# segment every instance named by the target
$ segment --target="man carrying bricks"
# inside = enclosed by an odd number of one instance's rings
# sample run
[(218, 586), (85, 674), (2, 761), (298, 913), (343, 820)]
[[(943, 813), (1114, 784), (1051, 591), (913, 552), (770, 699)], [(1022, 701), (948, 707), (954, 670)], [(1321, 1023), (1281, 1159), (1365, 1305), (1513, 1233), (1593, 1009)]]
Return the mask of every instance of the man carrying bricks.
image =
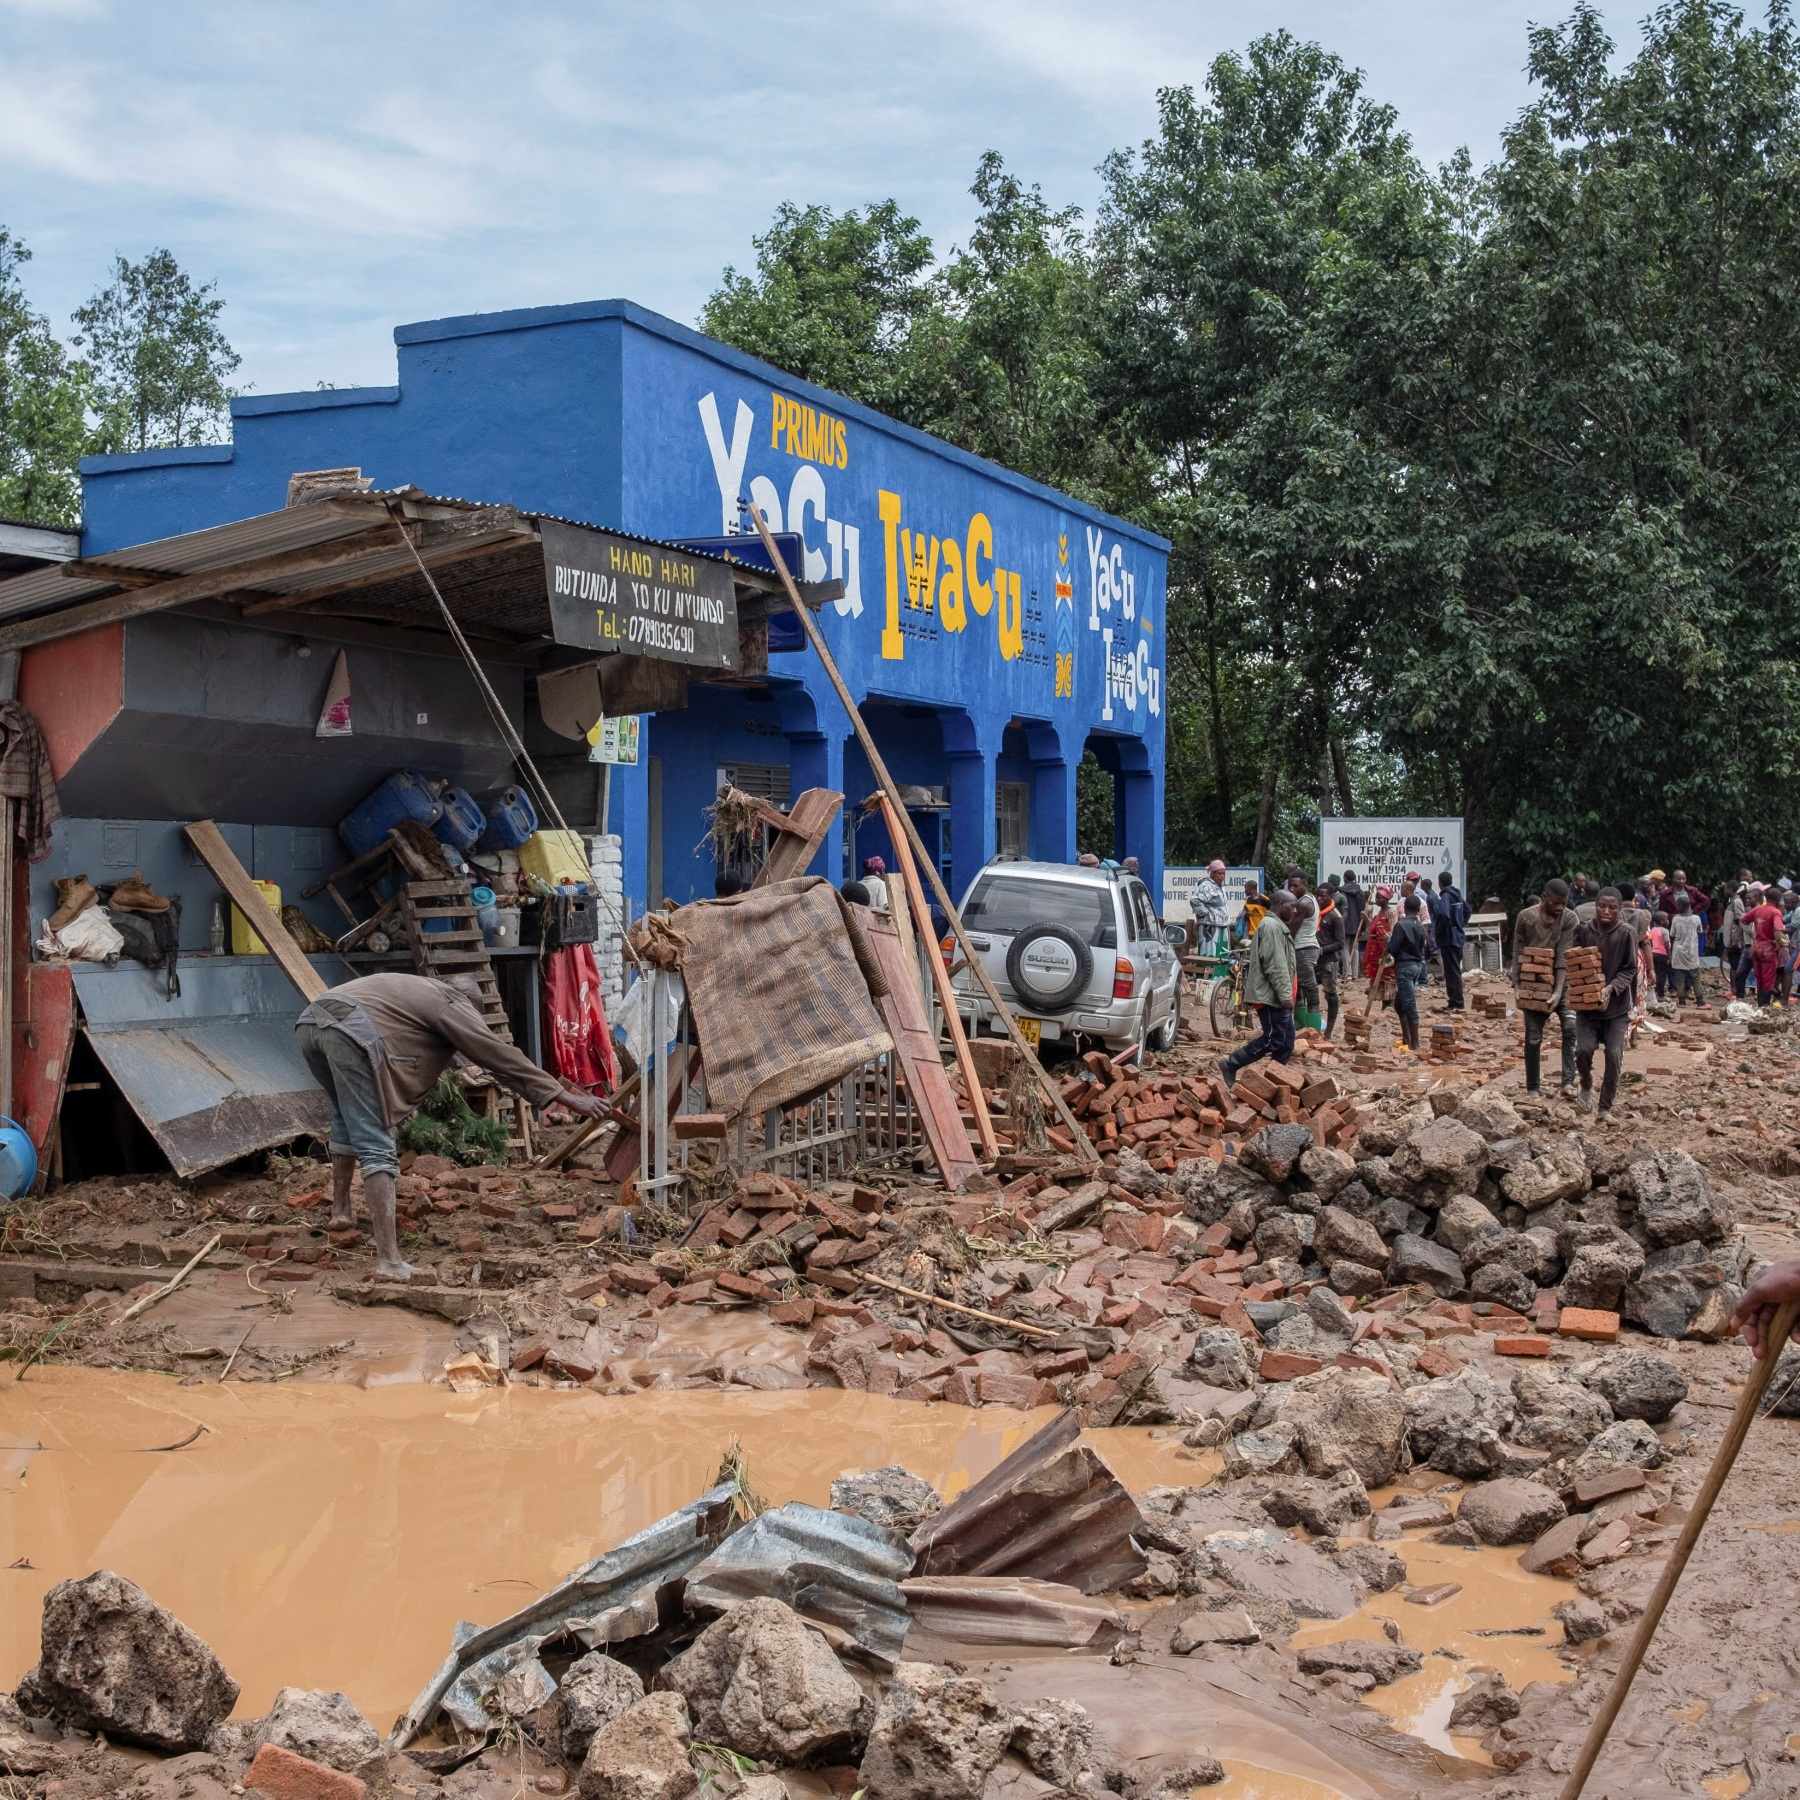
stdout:
[(1523, 951), (1549, 949), (1552, 953), (1552, 981), (1550, 993), (1543, 1000), (1520, 998), (1525, 1023), (1524, 1054), (1526, 1092), (1539, 1092), (1542, 1043), (1549, 1017), (1554, 1013), (1560, 1024), (1562, 1053), (1561, 1080), (1563, 1098), (1574, 1098), (1576, 1079), (1576, 1022), (1566, 997), (1566, 952), (1574, 942), (1579, 923), (1569, 905), (1569, 884), (1555, 878), (1547, 883), (1538, 904), (1521, 911), (1513, 928), (1511, 977), (1516, 990), (1522, 982)]
[(1636, 939), (1630, 927), (1621, 920), (1621, 900), (1617, 889), (1607, 888), (1598, 893), (1594, 922), (1577, 928), (1574, 951), (1598, 953), (1598, 991), (1587, 1000), (1577, 1017), (1577, 1063), (1580, 1080), (1579, 1109), (1591, 1109), (1593, 1061), (1596, 1049), (1604, 1049), (1604, 1070), (1597, 1113), (1601, 1119), (1609, 1118), (1614, 1103), (1637, 986), (1638, 962)]
[(1276, 891), (1269, 912), (1257, 930), (1244, 976), (1244, 1002), (1256, 1011), (1262, 1032), (1232, 1055), (1219, 1061), (1220, 1073), (1228, 1086), (1233, 1083), (1239, 1070), (1266, 1056), (1284, 1065), (1291, 1056), (1295, 1042), (1294, 1019), (1297, 967), (1293, 930), (1297, 915), (1295, 898), (1286, 889)]

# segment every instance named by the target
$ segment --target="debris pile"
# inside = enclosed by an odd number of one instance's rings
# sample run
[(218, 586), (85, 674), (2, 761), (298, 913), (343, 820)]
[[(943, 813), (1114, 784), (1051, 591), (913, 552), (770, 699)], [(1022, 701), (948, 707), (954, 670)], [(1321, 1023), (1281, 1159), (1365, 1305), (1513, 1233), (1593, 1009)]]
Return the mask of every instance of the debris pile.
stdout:
[[(1129, 1146), (1145, 1157), (1157, 1173), (1171, 1174), (1182, 1160), (1203, 1155), (1218, 1164), (1266, 1122), (1304, 1125), (1318, 1143), (1345, 1148), (1354, 1142), (1359, 1121), (1357, 1103), (1327, 1070), (1310, 1067), (1333, 1056), (1333, 1049), (1317, 1032), (1303, 1032), (1296, 1060), (1287, 1064), (1264, 1062), (1242, 1069), (1231, 1087), (1217, 1074), (1204, 1079), (1157, 1073), (1133, 1076), (1124, 1061), (1095, 1052), (1084, 1057), (1085, 1070), (1062, 1084), (1061, 1093), (1091, 1142), (1104, 1150)], [(1045, 1132), (1049, 1144), (1067, 1154), (1077, 1147), (1066, 1131), (1053, 1126)]]
[[(1609, 1574), (1669, 1496), (1616, 1480), (1603, 1500), (1506, 1474), (1468, 1489), (1453, 1513), (1441, 1483), (1404, 1485), (1373, 1514), (1363, 1480), (1389, 1479), (1407, 1460), (1391, 1405), (1297, 1408), (1297, 1437), (1333, 1474), (1265, 1475), (1130, 1496), (1064, 1413), (950, 1505), (901, 1467), (842, 1477), (831, 1508), (761, 1506), (732, 1457), (716, 1486), (491, 1626), (458, 1625), (445, 1661), (385, 1740), (342, 1693), (284, 1688), (262, 1719), (229, 1721), (237, 1690), (204, 1643), (127, 1580), (107, 1570), (55, 1588), (44, 1605), (41, 1664), (0, 1707), (0, 1766), (25, 1793), (89, 1800), (111, 1793), (350, 1800), (397, 1792), (428, 1800), (490, 1792), (577, 1792), (588, 1800), (684, 1800), (700, 1791), (749, 1800), (785, 1800), (784, 1772), (879, 1800), (982, 1800), (992, 1781), (1041, 1783), (1094, 1800), (1166, 1800), (1227, 1776), (1210, 1738), (1219, 1699), (1276, 1747), (1300, 1730), (1330, 1739), (1324, 1770), (1348, 1791), (1399, 1791), (1436, 1772), (1428, 1751), (1358, 1703), (1424, 1666), (1403, 1632), (1288, 1648), (1299, 1625), (1346, 1618), (1380, 1594), (1429, 1608), (1457, 1587), (1413, 1588), (1392, 1545), (1410, 1535), (1525, 1547), (1522, 1563), (1577, 1575), (1600, 1599), (1572, 1594), (1561, 1610), (1570, 1646), (1602, 1640), (1622, 1614), (1604, 1598)], [(1457, 1731), (1485, 1737), (1505, 1768), (1530, 1760), (1529, 1708), (1497, 1669), (1473, 1664), (1455, 1699)], [(1649, 1371), (1616, 1366), (1604, 1380), (1619, 1396), (1659, 1391)], [(1174, 1679), (1181, 1695), (1148, 1734), (1141, 1723), (1155, 1682)], [(1493, 1409), (1437, 1409), (1443, 1443)], [(1009, 1684), (1013, 1658), (1033, 1647), (1061, 1652)], [(171, 1759), (127, 1761), (112, 1743)], [(1541, 1396), (1518, 1411), (1556, 1412)]]

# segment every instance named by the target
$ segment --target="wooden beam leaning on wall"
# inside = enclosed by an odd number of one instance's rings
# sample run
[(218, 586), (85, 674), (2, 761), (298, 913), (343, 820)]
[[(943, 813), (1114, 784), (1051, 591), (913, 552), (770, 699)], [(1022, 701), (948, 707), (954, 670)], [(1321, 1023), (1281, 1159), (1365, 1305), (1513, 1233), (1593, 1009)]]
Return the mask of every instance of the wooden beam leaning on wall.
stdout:
[(288, 979), (309, 1005), (329, 988), (284, 926), (278, 914), (273, 912), (213, 821), (207, 819), (184, 827), (184, 836), (267, 947)]

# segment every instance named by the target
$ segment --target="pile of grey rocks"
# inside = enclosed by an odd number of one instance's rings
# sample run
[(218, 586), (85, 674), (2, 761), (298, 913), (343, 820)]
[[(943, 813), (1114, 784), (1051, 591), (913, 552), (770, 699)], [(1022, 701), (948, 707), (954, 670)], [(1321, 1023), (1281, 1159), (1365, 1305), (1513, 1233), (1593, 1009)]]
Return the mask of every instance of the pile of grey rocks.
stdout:
[[(1722, 1339), (1754, 1260), (1726, 1202), (1686, 1152), (1617, 1147), (1584, 1134), (1532, 1132), (1505, 1096), (1485, 1087), (1465, 1093), (1445, 1090), (1367, 1121), (1354, 1153), (1316, 1144), (1306, 1126), (1271, 1124), (1222, 1166), (1201, 1158), (1180, 1165), (1175, 1185), (1202, 1226), (1223, 1225), (1257, 1260), (1242, 1272), (1246, 1287), (1271, 1279), (1292, 1288), (1320, 1282), (1337, 1296), (1367, 1298), (1410, 1285), (1444, 1298), (1493, 1302), (1528, 1315), (1541, 1289), (1556, 1288), (1563, 1306), (1609, 1310), (1661, 1338)], [(1285, 1336), (1305, 1342), (1312, 1334), (1297, 1324)]]

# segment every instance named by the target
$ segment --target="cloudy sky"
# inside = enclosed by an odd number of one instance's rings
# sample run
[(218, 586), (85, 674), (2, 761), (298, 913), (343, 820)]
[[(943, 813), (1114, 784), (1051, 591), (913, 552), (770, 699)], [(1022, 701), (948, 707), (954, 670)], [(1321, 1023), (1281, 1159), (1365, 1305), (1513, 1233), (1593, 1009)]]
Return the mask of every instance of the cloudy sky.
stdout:
[[(945, 246), (967, 232), (974, 161), (991, 147), (1057, 202), (1093, 206), (1100, 158), (1151, 130), (1158, 86), (1201, 82), (1210, 58), (1277, 26), (1319, 40), (1367, 72), (1369, 93), (1396, 106), (1424, 156), (1437, 162), (1465, 143), (1482, 159), (1525, 100), (1526, 24), (1567, 12), (1551, 0), (1128, 0), (810, 0), (735, 7), (684, 0), (632, 5), (546, 0), (506, 7), (463, 0), (259, 0), (0, 0), (0, 221), (32, 248), (27, 291), (59, 326), (102, 279), (112, 257), (167, 245), (195, 275), (217, 279), (244, 386), (260, 391), (392, 380), (395, 322), (621, 294), (689, 322), (727, 262), (748, 263), (752, 237), (784, 198), (843, 207), (892, 194)], [(1603, 6), (1620, 43), (1634, 43), (1636, 8)]]

